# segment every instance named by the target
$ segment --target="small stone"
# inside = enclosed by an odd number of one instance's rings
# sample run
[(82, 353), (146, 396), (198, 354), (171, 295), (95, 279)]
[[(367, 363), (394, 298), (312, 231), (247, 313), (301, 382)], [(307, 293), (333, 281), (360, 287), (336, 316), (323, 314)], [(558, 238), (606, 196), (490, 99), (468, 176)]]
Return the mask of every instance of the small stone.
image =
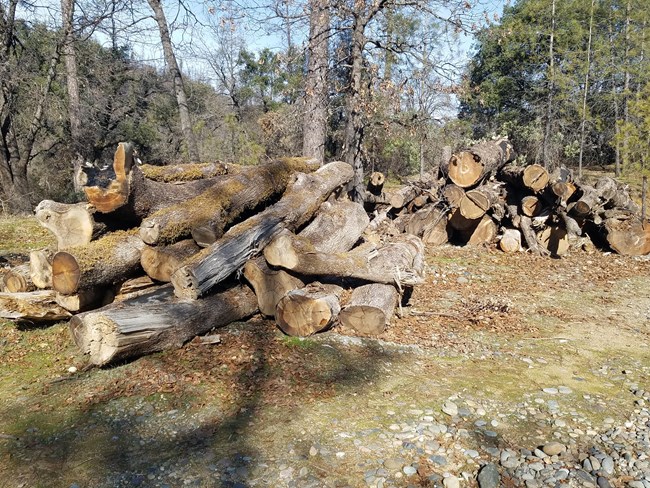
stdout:
[(552, 441), (544, 445), (542, 449), (544, 453), (550, 456), (558, 455), (562, 453), (566, 452), (566, 446), (556, 441)]
[(475, 450), (471, 449), (467, 449), (469, 450), (465, 450), (465, 455), (471, 458), (475, 458), (479, 456), (479, 452)]
[(544, 388), (542, 391), (545, 393), (554, 395), (559, 393), (557, 392), (559, 392), (557, 388), (552, 388), (553, 387), (549, 388)]
[(385, 460), (383, 464), (386, 468), (392, 471), (399, 470), (404, 466), (405, 462), (406, 461), (402, 458), (390, 458), (386, 460)]
[(456, 404), (453, 402), (448, 400), (443, 403), (442, 410), (444, 413), (452, 417), (458, 415), (458, 408)]
[(500, 474), (498, 469), (496, 465), (492, 463), (488, 463), (479, 471), (478, 478), (478, 483), (480, 488), (495, 488), (499, 487), (500, 483)]
[(77, 372), (77, 368), (73, 366), (72, 366), (67, 369), (67, 371), (70, 373), (75, 373)]
[(605, 478), (601, 476), (600, 475), (597, 479), (597, 484), (599, 488), (612, 488), (612, 487), (608, 480)]
[(307, 468), (305, 467), (304, 467), (300, 469), (299, 474), (300, 477), (306, 477), (309, 472)]
[(429, 460), (435, 464), (440, 465), (438, 466), (443, 466), (447, 464), (447, 460), (445, 456), (438, 455), (434, 455), (429, 457)]
[(417, 473), (417, 469), (415, 467), (411, 466), (405, 466), (403, 469), (403, 473), (407, 476), (412, 476), (416, 474)]
[(633, 488), (645, 488), (645, 485), (640, 481), (631, 481), (629, 482), (628, 483), (628, 487)]
[(571, 394), (572, 392), (573, 391), (569, 388), (565, 386), (559, 386), (558, 388), (558, 392), (562, 394)]
[(312, 446), (309, 451), (309, 455), (312, 456), (312, 457), (317, 455), (318, 453), (318, 449), (314, 446)]
[(606, 456), (601, 462), (601, 466), (604, 471), (611, 476), (614, 472), (614, 461), (612, 457), (610, 456)]
[(443, 484), (445, 488), (458, 488), (460, 487), (460, 483), (459, 479), (455, 476), (454, 475), (450, 475), (450, 476), (444, 478), (443, 480)]

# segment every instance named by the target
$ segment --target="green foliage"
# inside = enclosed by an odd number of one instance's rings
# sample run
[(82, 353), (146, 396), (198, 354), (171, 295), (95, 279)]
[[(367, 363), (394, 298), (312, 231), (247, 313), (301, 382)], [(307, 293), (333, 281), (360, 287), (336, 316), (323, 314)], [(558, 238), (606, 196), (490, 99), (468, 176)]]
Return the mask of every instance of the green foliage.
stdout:
[(629, 146), (628, 150), (624, 155), (624, 164), (625, 172), (629, 174), (642, 174), (650, 177), (650, 83), (647, 82), (634, 101), (631, 102), (629, 107), (631, 120), (627, 122), (622, 121), (619, 125), (620, 130), (618, 134), (615, 138), (615, 143), (623, 144), (626, 140)]

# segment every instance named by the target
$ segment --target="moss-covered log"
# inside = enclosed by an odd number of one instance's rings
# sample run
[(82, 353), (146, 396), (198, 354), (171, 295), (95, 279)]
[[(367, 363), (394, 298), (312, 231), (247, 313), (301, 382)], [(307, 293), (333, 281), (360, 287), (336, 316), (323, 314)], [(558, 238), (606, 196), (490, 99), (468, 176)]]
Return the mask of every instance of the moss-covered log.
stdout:
[(90, 364), (100, 366), (110, 363), (144, 355), (149, 353), (181, 347), (187, 341), (198, 335), (253, 315), (257, 310), (257, 301), (253, 292), (248, 287), (237, 287), (204, 296), (201, 300), (189, 301), (175, 298), (171, 284), (136, 298), (109, 305), (97, 310), (76, 315), (70, 321), (70, 329), (75, 342), (81, 351), (89, 357)]
[(174, 164), (162, 165), (162, 166), (146, 164), (141, 165), (140, 168), (145, 177), (151, 180), (164, 183), (181, 183), (203, 179), (207, 179), (235, 173), (241, 169), (241, 166), (233, 164), (228, 164), (221, 162), (213, 162), (209, 163), (196, 163)]
[(284, 195), (277, 203), (243, 222), (230, 228), (221, 239), (191, 258), (188, 263), (173, 274), (172, 279), (176, 293), (179, 297), (196, 298), (205, 294), (214, 286), (242, 267), (249, 258), (265, 246), (283, 229), (294, 230), (309, 221), (321, 205), (334, 190), (349, 182), (353, 175), (352, 166), (343, 162), (334, 162), (323, 166), (313, 173), (308, 174), (298, 173), (296, 180), (289, 185)]
[(52, 261), (52, 283), (54, 290), (65, 295), (73, 294), (82, 289), (114, 285), (127, 279), (141, 272), (140, 262), (141, 254), (144, 244), (133, 232), (118, 231), (107, 235), (85, 246), (73, 248), (66, 251), (61, 251), (55, 254)]
[(172, 243), (191, 236), (203, 247), (210, 245), (222, 236), (228, 226), (244, 213), (252, 210), (282, 194), (296, 172), (312, 172), (319, 166), (311, 160), (300, 158), (286, 158), (263, 165), (246, 167), (235, 173), (221, 177), (214, 184), (199, 195), (160, 210), (143, 221), (140, 230), (140, 235), (144, 242), (151, 245)]

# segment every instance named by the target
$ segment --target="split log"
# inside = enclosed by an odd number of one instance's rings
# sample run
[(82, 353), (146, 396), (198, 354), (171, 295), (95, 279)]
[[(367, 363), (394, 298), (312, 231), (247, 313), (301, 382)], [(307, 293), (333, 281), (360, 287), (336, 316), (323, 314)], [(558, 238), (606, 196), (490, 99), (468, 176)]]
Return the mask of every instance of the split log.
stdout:
[(206, 296), (197, 301), (187, 301), (175, 298), (172, 286), (168, 285), (153, 292), (99, 309), (74, 316), (70, 321), (70, 329), (75, 342), (82, 352), (88, 355), (90, 364), (100, 366), (154, 352), (181, 347), (187, 341), (216, 327), (221, 327), (253, 315), (257, 310), (257, 301), (253, 292), (247, 287), (237, 287)]
[(261, 256), (254, 259), (247, 261), (243, 269), (244, 276), (254, 289), (257, 299), (260, 312), (267, 317), (275, 317), (276, 307), (278, 303), (289, 291), (304, 287), (305, 283), (301, 280), (280, 269), (273, 269), (269, 267), (265, 259)]
[(385, 175), (380, 172), (373, 172), (370, 177), (367, 187), (367, 191), (371, 194), (376, 196), (380, 196), (382, 194), (383, 188), (385, 181)]
[(75, 294), (79, 289), (88, 289), (96, 287), (110, 286), (127, 279), (141, 271), (140, 264), (141, 253), (145, 244), (131, 232), (117, 231), (92, 242), (88, 245), (58, 252), (54, 255), (52, 263), (52, 283), (54, 290), (65, 295)]
[(513, 165), (507, 165), (500, 169), (499, 174), (500, 179), (514, 185), (527, 188), (537, 193), (542, 191), (549, 184), (549, 174), (545, 168), (537, 164), (532, 164), (524, 167)]
[(30, 251), (30, 277), (35, 286), (40, 289), (52, 288), (52, 260), (53, 254), (44, 250), (38, 251)]
[(538, 240), (541, 246), (542, 246), (550, 252), (551, 256), (562, 256), (567, 254), (570, 244), (567, 232), (563, 227), (557, 226), (549, 226), (539, 233)]
[(543, 202), (536, 196), (529, 195), (524, 197), (521, 202), (521, 209), (523, 214), (529, 217), (533, 217), (539, 215), (543, 208)]
[(115, 296), (114, 288), (110, 287), (95, 287), (87, 289), (80, 290), (76, 293), (71, 295), (56, 294), (56, 303), (68, 311), (76, 313), (98, 308), (112, 302)]
[(264, 255), (268, 263), (274, 266), (278, 266), (305, 276), (335, 277), (339, 279), (355, 279), (379, 283), (407, 285), (414, 285), (422, 282), (424, 246), (421, 240), (415, 236), (406, 235), (379, 248), (374, 256), (354, 252), (331, 254), (318, 252), (308, 240), (288, 233), (282, 233), (264, 248)]
[(313, 173), (309, 174), (299, 173), (295, 181), (289, 185), (283, 197), (274, 205), (228, 230), (221, 239), (191, 258), (188, 263), (173, 274), (172, 281), (177, 296), (195, 299), (204, 294), (215, 285), (229, 276), (243, 265), (249, 257), (267, 244), (283, 229), (294, 230), (308, 221), (334, 190), (350, 181), (353, 175), (352, 166), (343, 162), (334, 162), (323, 166)]
[(374, 283), (359, 287), (354, 290), (348, 303), (339, 315), (339, 321), (343, 326), (351, 328), (364, 335), (378, 335), (382, 333), (390, 322), (399, 300), (399, 293), (393, 285)]
[(31, 279), (30, 272), (30, 265), (28, 263), (6, 269), (5, 269), (0, 277), (0, 287), (2, 291), (9, 293), (18, 293), (35, 291), (36, 287)]
[(481, 181), (494, 174), (503, 166), (514, 159), (516, 155), (511, 143), (506, 139), (501, 139), (483, 142), (475, 145), (468, 149), (453, 154), (447, 165), (447, 171), (449, 179), (461, 188), (469, 188), (477, 184)]
[(56, 303), (55, 298), (56, 293), (51, 290), (37, 290), (39, 291), (15, 293), (0, 293), (0, 318), (21, 321), (50, 321), (67, 320), (72, 314), (63, 308)]
[(499, 241), (499, 246), (501, 250), (507, 253), (513, 253), (517, 252), (521, 250), (521, 232), (516, 229), (505, 229)]
[(486, 213), (499, 199), (500, 193), (500, 189), (499, 185), (484, 185), (480, 187), (466, 192), (465, 193), (459, 204), (459, 209), (462, 216), (468, 219), (473, 220), (482, 218)]
[(114, 213), (112, 216), (115, 221), (121, 220), (122, 228), (140, 224), (143, 219), (157, 210), (178, 202), (186, 201), (203, 191), (215, 182), (211, 179), (199, 180), (186, 183), (181, 185), (162, 183), (147, 179), (138, 166), (133, 164), (133, 146), (128, 143), (120, 143), (115, 154), (113, 164), (104, 169), (98, 169), (92, 166), (83, 168), (83, 190), (89, 203), (93, 205), (99, 213)]
[(146, 274), (153, 279), (162, 282), (170, 282), (172, 274), (190, 257), (199, 252), (201, 248), (191, 239), (186, 239), (167, 246), (145, 246), (142, 251), (140, 263)]
[(357, 243), (370, 222), (369, 218), (362, 205), (355, 202), (343, 200), (332, 203), (326, 202), (322, 204), (313, 221), (300, 232), (300, 236), (309, 240), (314, 246), (317, 251), (328, 253), (335, 253), (348, 251)]
[(62, 250), (87, 244), (92, 240), (97, 238), (106, 231), (106, 224), (96, 222), (92, 214), (96, 211), (92, 205), (84, 202), (75, 204), (58, 203), (50, 200), (42, 200), (35, 209), (35, 216), (41, 225), (53, 233), (57, 240), (57, 249)]
[(445, 199), (451, 208), (458, 208), (465, 194), (464, 190), (458, 186), (454, 184), (448, 184), (443, 188), (442, 193), (443, 198)]
[(145, 177), (154, 181), (166, 183), (180, 183), (203, 179), (207, 179), (234, 173), (242, 168), (238, 165), (219, 162), (214, 162), (210, 163), (192, 163), (165, 165), (160, 166), (156, 165), (144, 164), (140, 166), (140, 168)]
[(172, 243), (191, 235), (200, 246), (207, 247), (223, 235), (227, 226), (231, 224), (244, 213), (252, 210), (282, 194), (295, 172), (309, 172), (318, 168), (317, 164), (310, 160), (299, 158), (286, 158), (263, 165), (246, 167), (234, 174), (221, 177), (208, 189), (196, 196), (162, 209), (143, 220), (140, 230), (140, 236), (144, 242), (151, 245)]
[(318, 283), (313, 283), (304, 288), (289, 291), (277, 304), (275, 314), (277, 324), (284, 333), (291, 336), (305, 337), (324, 330), (331, 326), (341, 310), (339, 299), (344, 289), (336, 285), (325, 285)]
[(609, 245), (613, 250), (622, 255), (631, 256), (640, 256), (650, 253), (650, 224), (641, 220), (638, 215), (624, 220), (613, 218), (605, 221), (604, 227), (607, 234), (606, 238)]

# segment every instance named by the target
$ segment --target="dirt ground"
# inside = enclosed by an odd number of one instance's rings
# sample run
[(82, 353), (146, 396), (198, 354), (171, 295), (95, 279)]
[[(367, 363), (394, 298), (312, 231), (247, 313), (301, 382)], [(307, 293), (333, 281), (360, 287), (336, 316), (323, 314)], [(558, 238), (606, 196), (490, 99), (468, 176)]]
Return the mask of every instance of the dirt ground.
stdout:
[[(650, 260), (599, 252), (572, 254), (559, 260), (523, 254), (507, 255), (493, 249), (442, 247), (429, 250), (427, 282), (418, 288), (387, 331), (379, 338), (357, 338), (349, 331), (338, 329), (304, 340), (283, 336), (270, 322), (257, 317), (218, 331), (222, 342), (206, 346), (194, 340), (179, 350), (156, 354), (110, 368), (86, 370), (84, 359), (75, 349), (64, 322), (46, 328), (0, 323), (0, 487), (186, 486), (282, 486), (283, 471), (297, 455), (307, 464), (316, 486), (365, 486), (364, 473), (370, 449), (345, 450), (346, 434), (386, 428), (405, 411), (430, 411), (435, 418), (444, 418), (440, 406), (451, 397), (483, 408), (487, 418), (499, 418), (497, 447), (531, 447), (552, 436), (552, 424), (519, 414), (541, 389), (564, 385), (574, 392), (564, 408), (598, 426), (606, 416), (622, 422), (632, 407), (627, 396), (630, 384), (650, 386)], [(223, 461), (237, 457), (252, 460), (239, 485), (213, 475)], [(324, 446), (345, 456), (309, 456), (312, 446)], [(276, 482), (259, 481), (276, 466), (280, 476)], [(445, 469), (465, 470), (461, 460)], [(285, 486), (306, 486), (296, 481)], [(486, 439), (469, 439), (478, 445)], [(161, 479), (161, 470), (172, 474)], [(417, 480), (403, 485), (418, 486)]]

